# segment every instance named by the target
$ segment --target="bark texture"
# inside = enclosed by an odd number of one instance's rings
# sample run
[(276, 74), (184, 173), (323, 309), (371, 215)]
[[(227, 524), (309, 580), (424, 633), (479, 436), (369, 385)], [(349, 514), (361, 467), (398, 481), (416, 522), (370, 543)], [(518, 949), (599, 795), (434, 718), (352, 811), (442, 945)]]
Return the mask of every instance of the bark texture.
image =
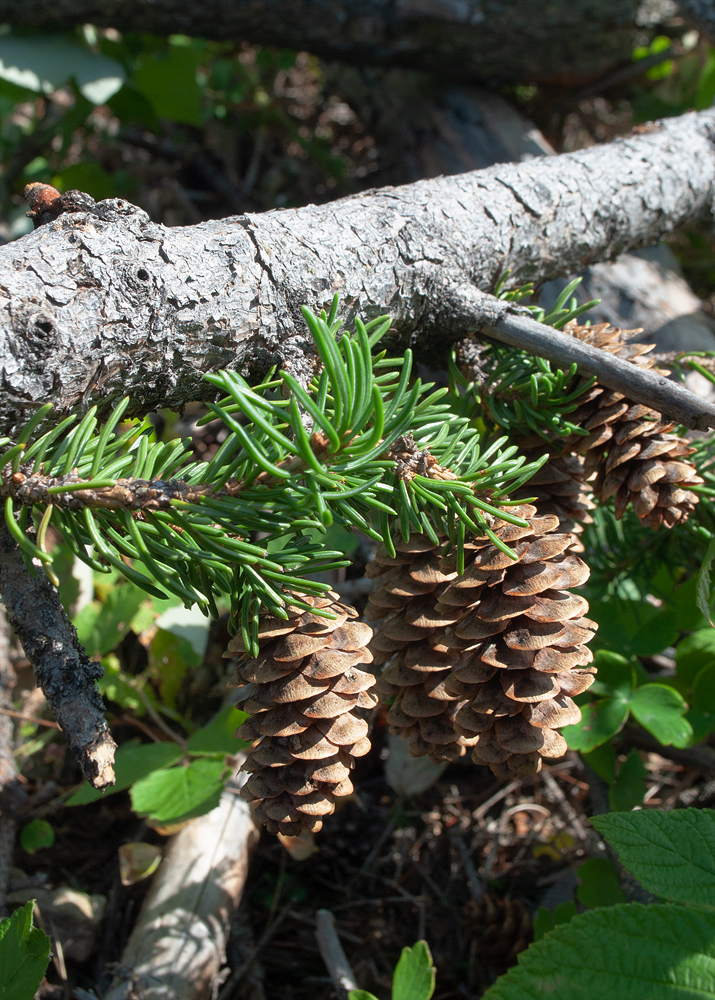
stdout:
[(319, 56), (360, 65), (412, 66), (445, 78), (574, 83), (592, 79), (622, 61), (629, 61), (638, 29), (659, 16), (661, 4), (639, 0), (572, 0), (463, 0), (265, 0), (259, 4), (229, 0), (101, 0), (0, 0), (0, 21), (62, 31), (82, 23), (169, 35), (176, 33), (305, 49)]
[(41, 572), (30, 573), (23, 561), (19, 549), (3, 524), (0, 528), (0, 589), (8, 620), (15, 630), (35, 671), (37, 683), (43, 691), (58, 723), (64, 731), (70, 748), (79, 761), (84, 777), (97, 789), (114, 783), (113, 760), (116, 746), (109, 733), (104, 716), (104, 707), (95, 683), (102, 674), (102, 666), (90, 660), (78, 641), (77, 634), (61, 604), (56, 590)]
[(58, 414), (80, 403), (107, 405), (128, 393), (136, 410), (179, 405), (208, 394), (200, 372), (254, 362), (264, 367), (277, 361), (299, 373), (309, 347), (299, 306), (325, 307), (337, 290), (351, 317), (358, 311), (367, 318), (389, 311), (401, 339), (446, 344), (465, 333), (460, 317), (452, 317), (446, 288), (467, 284), (488, 291), (508, 268), (513, 282), (545, 280), (656, 241), (688, 222), (712, 223), (715, 168), (715, 114), (709, 110), (647, 126), (607, 146), (356, 195), (325, 205), (242, 216), (171, 229), (152, 224), (144, 212), (121, 200), (110, 200), (84, 211), (67, 214), (0, 250), (0, 433), (5, 433), (41, 402), (52, 401)]

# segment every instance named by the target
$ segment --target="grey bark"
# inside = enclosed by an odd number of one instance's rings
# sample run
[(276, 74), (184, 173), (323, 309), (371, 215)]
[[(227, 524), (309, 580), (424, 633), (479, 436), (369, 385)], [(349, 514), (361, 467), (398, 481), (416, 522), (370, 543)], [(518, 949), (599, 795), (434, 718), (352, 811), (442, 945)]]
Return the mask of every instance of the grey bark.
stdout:
[(5, 433), (30, 410), (50, 399), (59, 413), (78, 405), (99, 404), (103, 410), (127, 393), (137, 411), (180, 404), (208, 395), (201, 371), (278, 362), (300, 373), (309, 350), (300, 305), (321, 309), (338, 291), (350, 318), (359, 312), (366, 318), (389, 312), (400, 338), (443, 347), (466, 332), (445, 308), (443, 288), (469, 284), (488, 292), (508, 269), (511, 283), (546, 280), (652, 242), (690, 222), (712, 226), (715, 170), (715, 114), (709, 110), (644, 127), (610, 145), (352, 196), (326, 205), (241, 216), (171, 230), (151, 223), (143, 211), (118, 200), (103, 201), (90, 211), (69, 214), (0, 249), (0, 433)]
[(660, 15), (663, 5), (647, 0), (553, 0), (443, 0), (264, 0), (260, 3), (229, 0), (27, 0), (0, 0), (0, 21), (61, 31), (83, 23), (164, 34), (182, 33), (307, 50), (322, 57), (359, 65), (408, 66), (451, 79), (576, 83), (595, 78), (620, 62), (629, 62), (638, 29)]
[(64, 732), (71, 750), (79, 761), (84, 776), (96, 789), (114, 783), (113, 756), (115, 747), (103, 715), (104, 707), (95, 682), (102, 674), (102, 666), (90, 660), (78, 641), (76, 630), (69, 620), (56, 591), (44, 574), (28, 570), (12, 537), (4, 524), (0, 528), (0, 589), (8, 620), (15, 630), (34, 669), (37, 682), (44, 693), (58, 723)]

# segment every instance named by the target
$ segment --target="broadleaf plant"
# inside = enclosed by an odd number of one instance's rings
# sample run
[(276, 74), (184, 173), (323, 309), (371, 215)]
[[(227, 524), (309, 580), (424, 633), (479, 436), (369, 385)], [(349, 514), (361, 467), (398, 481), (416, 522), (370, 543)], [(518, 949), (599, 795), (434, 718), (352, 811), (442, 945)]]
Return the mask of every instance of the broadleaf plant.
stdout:
[(618, 853), (620, 859), (646, 887), (668, 901), (649, 905), (622, 903), (591, 910), (553, 927), (519, 956), (519, 964), (499, 979), (485, 994), (485, 1000), (573, 1000), (598, 997), (617, 997), (621, 1000), (691, 1000), (695, 997), (715, 997), (715, 810), (686, 809), (665, 813), (646, 811), (600, 815), (591, 822)]
[(0, 921), (0, 999), (5, 1000), (32, 1000), (42, 980), (49, 961), (51, 940), (41, 929), (34, 926), (33, 921), (34, 900), (30, 900), (26, 905), (17, 909), (10, 917)]

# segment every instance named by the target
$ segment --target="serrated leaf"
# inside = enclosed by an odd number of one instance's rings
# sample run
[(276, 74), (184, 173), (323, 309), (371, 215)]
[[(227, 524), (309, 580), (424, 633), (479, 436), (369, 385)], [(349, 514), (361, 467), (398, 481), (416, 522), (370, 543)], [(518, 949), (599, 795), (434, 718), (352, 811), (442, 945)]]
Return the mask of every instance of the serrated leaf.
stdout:
[(583, 905), (591, 908), (609, 906), (625, 902), (626, 898), (621, 886), (615, 869), (612, 863), (605, 858), (594, 857), (588, 859), (579, 867), (577, 875), (580, 883), (577, 890), (578, 899)]
[(175, 701), (188, 667), (197, 665), (201, 662), (190, 643), (180, 636), (158, 628), (149, 646), (149, 664), (153, 676), (159, 681), (159, 693), (162, 703), (171, 708), (175, 708)]
[(125, 73), (121, 65), (116, 61), (62, 37), (37, 35), (26, 37), (7, 35), (0, 39), (0, 77), (16, 85), (38, 93), (51, 93), (74, 77), (80, 91), (86, 99), (95, 104), (103, 104), (120, 89), (124, 81)]
[(650, 683), (636, 689), (631, 696), (629, 703), (632, 714), (637, 720), (643, 726), (664, 745), (687, 746), (692, 740), (692, 728), (684, 715), (688, 707), (681, 694), (669, 685), (658, 683)]
[(615, 598), (593, 603), (592, 614), (599, 623), (598, 644), (620, 654), (642, 656), (651, 656), (674, 644), (678, 634), (678, 614), (675, 608), (665, 606), (658, 608), (644, 601)]
[(644, 887), (655, 894), (677, 902), (715, 904), (715, 810), (688, 808), (665, 813), (657, 811), (643, 810), (630, 813), (613, 813), (592, 817), (591, 821), (617, 852), (623, 865), (635, 875)]
[(562, 733), (570, 748), (584, 752), (589, 752), (604, 743), (621, 730), (629, 714), (628, 703), (623, 699), (603, 698), (581, 707), (582, 717), (581, 722), (563, 728)]
[(621, 766), (616, 777), (613, 781), (609, 790), (609, 803), (612, 811), (629, 811), (643, 802), (646, 790), (645, 779), (647, 775), (647, 770), (637, 749), (632, 749)]
[(163, 825), (171, 825), (206, 813), (217, 806), (224, 786), (225, 766), (223, 762), (206, 758), (197, 758), (187, 765), (159, 769), (134, 784), (131, 791), (132, 806), (137, 813)]
[(435, 985), (435, 971), (430, 951), (426, 941), (420, 940), (411, 948), (407, 947), (403, 949), (393, 977), (392, 992), (392, 1000), (429, 1000), (433, 996)]
[(246, 713), (232, 706), (228, 705), (223, 708), (209, 724), (199, 729), (190, 736), (187, 743), (187, 752), (198, 754), (212, 754), (233, 755), (250, 744), (245, 741), (237, 739), (234, 735), (235, 731), (248, 717)]
[(547, 933), (560, 924), (568, 923), (576, 914), (576, 903), (572, 900), (568, 900), (557, 904), (552, 911), (543, 906), (540, 906), (534, 918), (534, 939), (539, 940)]
[(26, 905), (18, 909), (8, 918), (0, 921), (0, 999), (5, 1000), (33, 1000), (41, 982), (49, 961), (51, 940), (43, 931), (33, 925), (34, 900), (30, 900)]
[(669, 904), (622, 904), (617, 906), (592, 910), (555, 929), (519, 955), (519, 964), (504, 975), (483, 995), (485, 1000), (614, 1000), (693, 1000), (715, 994), (715, 911)]
[(170, 766), (181, 759), (182, 751), (176, 744), (168, 742), (141, 744), (130, 742), (121, 745), (117, 751), (115, 759), (115, 767), (116, 783), (102, 792), (85, 783), (68, 799), (67, 805), (82, 805), (92, 802), (130, 787), (135, 782), (147, 776), (157, 769)]
[(696, 594), (697, 604), (702, 613), (709, 622), (711, 626), (715, 626), (710, 606), (711, 594), (711, 570), (712, 562), (715, 557), (715, 538), (712, 538), (707, 549), (697, 577)]

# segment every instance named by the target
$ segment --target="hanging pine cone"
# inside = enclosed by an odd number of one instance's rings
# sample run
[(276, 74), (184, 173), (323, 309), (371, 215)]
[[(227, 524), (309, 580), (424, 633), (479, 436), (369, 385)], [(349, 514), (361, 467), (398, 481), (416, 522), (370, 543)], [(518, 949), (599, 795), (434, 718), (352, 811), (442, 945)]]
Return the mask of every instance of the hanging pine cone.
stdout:
[(573, 535), (569, 551), (573, 553), (584, 551), (577, 536), (582, 533), (584, 524), (591, 523), (592, 519), (589, 512), (595, 506), (590, 498), (590, 490), (585, 481), (584, 459), (579, 454), (560, 454), (563, 444), (563, 439), (547, 441), (535, 434), (530, 436), (515, 435), (513, 440), (528, 463), (536, 460), (546, 452), (549, 456), (547, 460), (527, 484), (512, 494), (514, 500), (534, 498), (540, 515), (553, 514), (559, 518), (558, 531)]
[[(700, 498), (687, 487), (702, 482), (688, 458), (694, 451), (683, 438), (671, 433), (675, 424), (661, 420), (659, 413), (644, 405), (633, 403), (618, 392), (606, 389), (596, 384), (586, 393), (576, 411), (568, 419), (589, 432), (584, 438), (573, 434), (567, 446), (585, 457), (585, 473), (587, 477), (594, 475), (593, 495), (602, 502), (614, 496), (616, 519), (622, 517), (630, 501), (642, 522), (656, 529), (664, 523), (668, 528), (688, 517)], [(628, 342), (639, 330), (624, 331), (606, 323), (591, 327), (579, 326), (573, 320), (563, 330), (578, 339), (645, 368), (652, 368), (655, 360), (645, 356), (654, 346)]]
[(527, 948), (533, 939), (533, 924), (527, 908), (520, 899), (503, 898), (491, 893), (486, 893), (479, 901), (471, 900), (463, 907), (463, 916), (464, 924), (476, 942), (476, 954), (482, 964), (496, 973), (500, 974), (516, 963), (518, 955)]
[(597, 627), (584, 616), (589, 608), (584, 598), (568, 593), (568, 588), (581, 585), (588, 577), (588, 567), (576, 556), (567, 552), (574, 540), (569, 533), (558, 532), (560, 521), (556, 514), (538, 516), (534, 505), (511, 509), (529, 523), (524, 528), (500, 521), (492, 530), (514, 553), (510, 556), (485, 537), (474, 539), (466, 546), (465, 572), (458, 577), (453, 556), (439, 557), (438, 546), (421, 536), (396, 545), (396, 559), (380, 551), (368, 570), (378, 585), (370, 596), (369, 617), (383, 622), (371, 645), (377, 660), (387, 661), (378, 685), (381, 694), (395, 698), (386, 718), (391, 730), (407, 739), (412, 755), (428, 755), (435, 761), (454, 759), (471, 746), (474, 762), (489, 765), (497, 776), (532, 774), (540, 768), (542, 756), (560, 757), (567, 745), (556, 729), (580, 720), (580, 712), (570, 697), (586, 690), (593, 681), (592, 654), (585, 646)]
[[(240, 794), (254, 805), (254, 817), (271, 832), (294, 836), (303, 831), (317, 832), (322, 827), (322, 818), (335, 810), (335, 799), (352, 793), (350, 774), (355, 759), (369, 751), (368, 723), (356, 714), (356, 709), (374, 708), (378, 700), (370, 690), (376, 682), (372, 674), (357, 668), (372, 661), (367, 645), (373, 633), (369, 626), (356, 621), (357, 611), (339, 602), (339, 595), (332, 593), (319, 597), (296, 595), (316, 609), (332, 612), (335, 620), (289, 606), (287, 621), (269, 616), (262, 617), (259, 624), (260, 655), (255, 658), (242, 657), (238, 667), (238, 682), (249, 685), (242, 708), (252, 716), (236, 731), (236, 737), (256, 742), (242, 769), (252, 773)], [(229, 642), (227, 657), (245, 652), (239, 635)]]

